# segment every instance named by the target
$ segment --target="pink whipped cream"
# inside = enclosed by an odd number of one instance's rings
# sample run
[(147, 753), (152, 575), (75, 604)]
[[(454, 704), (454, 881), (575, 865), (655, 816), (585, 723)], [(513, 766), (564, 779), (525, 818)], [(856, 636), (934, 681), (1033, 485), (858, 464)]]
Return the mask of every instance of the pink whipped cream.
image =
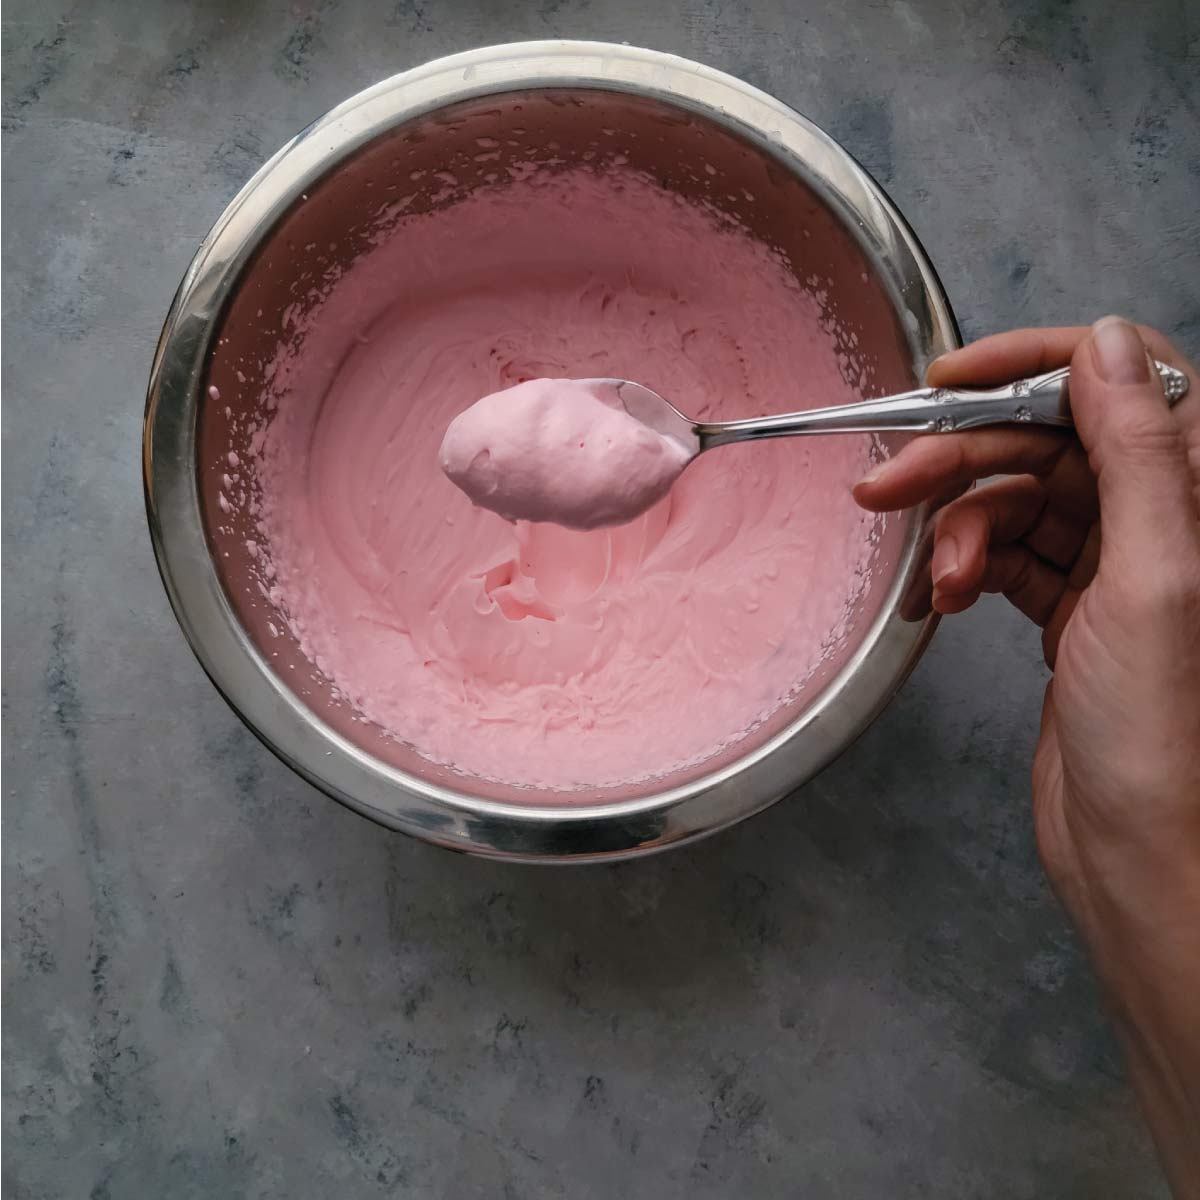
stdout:
[(855, 506), (848, 489), (869, 464), (866, 438), (801, 439), (728, 447), (699, 458), (651, 509), (621, 527), (580, 531), (504, 518), (475, 506), (440, 470), (439, 446), (449, 423), (479, 397), (544, 378), (631, 378), (686, 403), (696, 419), (731, 419), (853, 400), (828, 317), (778, 256), (739, 228), (628, 170), (537, 171), (474, 193), (438, 211), (401, 218), (305, 312), (295, 311), (269, 375), (264, 422), (241, 469), (257, 480), (255, 544), (264, 588), (303, 650), (346, 704), (432, 760), (484, 778), (569, 791), (632, 783), (695, 765), (747, 734), (787, 702), (847, 631), (850, 608), (872, 567), (875, 519)]
[(535, 379), (482, 398), (450, 422), (439, 455), (444, 472), (476, 504), (511, 520), (549, 522), (581, 530), (628, 523), (664, 498), (690, 458), (681, 442), (658, 433), (626, 412), (613, 382), (599, 379), (581, 380)]

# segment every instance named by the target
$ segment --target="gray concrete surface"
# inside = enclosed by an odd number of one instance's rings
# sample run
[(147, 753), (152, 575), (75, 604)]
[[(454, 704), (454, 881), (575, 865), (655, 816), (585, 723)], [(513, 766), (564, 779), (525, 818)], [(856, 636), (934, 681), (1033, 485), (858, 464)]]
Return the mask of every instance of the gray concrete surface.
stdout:
[(243, 731), (192, 661), (162, 595), (144, 528), (138, 452), (143, 386), (161, 317), (198, 240), (245, 177), (293, 131), (357, 88), (434, 55), (492, 41), (563, 35), (635, 41), (701, 59), (763, 85), (837, 134), (891, 189), (937, 262), (968, 333), (1132, 311), (1200, 351), (1198, 9), (1184, 0), (1147, 5), (1019, 0), (823, 4), (697, 0), (195, 2), (8, 0), (4, 8), (4, 641), (5, 1195), (13, 1200), (58, 1197), (739, 1197), (1161, 1197), (1163, 1188), (1079, 948), (1044, 885), (1032, 849), (1026, 775), (1044, 677), (1035, 634), (996, 603), (945, 625), (909, 686), (860, 743), (798, 798), (702, 846), (629, 867), (560, 872), (467, 861), (381, 831), (304, 786)]

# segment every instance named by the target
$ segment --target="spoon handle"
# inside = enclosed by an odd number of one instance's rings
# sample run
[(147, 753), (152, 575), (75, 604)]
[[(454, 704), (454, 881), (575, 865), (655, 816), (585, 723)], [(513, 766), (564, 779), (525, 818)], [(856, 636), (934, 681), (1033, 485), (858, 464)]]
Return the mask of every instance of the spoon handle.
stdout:
[[(1068, 395), (1069, 367), (990, 389), (925, 388), (859, 403), (725, 423), (698, 423), (693, 427), (703, 449), (733, 442), (810, 434), (900, 431), (941, 433), (999, 424), (1035, 424), (1067, 428), (1073, 427)], [(1167, 402), (1173, 405), (1188, 392), (1189, 379), (1181, 370), (1155, 361)]]

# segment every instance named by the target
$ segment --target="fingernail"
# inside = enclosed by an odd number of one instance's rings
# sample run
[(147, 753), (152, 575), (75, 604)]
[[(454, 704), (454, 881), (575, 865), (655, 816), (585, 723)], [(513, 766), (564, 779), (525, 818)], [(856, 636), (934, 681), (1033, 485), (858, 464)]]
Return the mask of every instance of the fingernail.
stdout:
[(947, 535), (938, 539), (932, 557), (931, 570), (933, 582), (935, 586), (943, 579), (955, 572), (958, 568), (959, 564), (957, 543), (953, 536)]
[(881, 478), (885, 471), (887, 463), (880, 463), (875, 466), (865, 475), (859, 480), (859, 484), (874, 484)]
[(1121, 317), (1107, 316), (1093, 324), (1092, 339), (1092, 354), (1097, 371), (1106, 382), (1121, 385), (1144, 383), (1149, 380), (1149, 368), (1145, 346), (1135, 328)]

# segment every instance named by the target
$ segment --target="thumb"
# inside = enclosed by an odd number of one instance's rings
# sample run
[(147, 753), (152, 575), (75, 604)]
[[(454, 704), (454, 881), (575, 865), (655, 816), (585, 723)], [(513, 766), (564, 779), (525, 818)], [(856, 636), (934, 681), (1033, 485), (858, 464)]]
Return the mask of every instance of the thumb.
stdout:
[(1075, 349), (1070, 367), (1070, 402), (1077, 430), (1097, 478), (1102, 522), (1102, 557), (1118, 557), (1122, 569), (1159, 573), (1174, 561), (1195, 562), (1200, 546), (1200, 515), (1197, 511), (1183, 432), (1166, 401), (1159, 378), (1135, 327), (1123, 319), (1110, 316), (1101, 319)]

